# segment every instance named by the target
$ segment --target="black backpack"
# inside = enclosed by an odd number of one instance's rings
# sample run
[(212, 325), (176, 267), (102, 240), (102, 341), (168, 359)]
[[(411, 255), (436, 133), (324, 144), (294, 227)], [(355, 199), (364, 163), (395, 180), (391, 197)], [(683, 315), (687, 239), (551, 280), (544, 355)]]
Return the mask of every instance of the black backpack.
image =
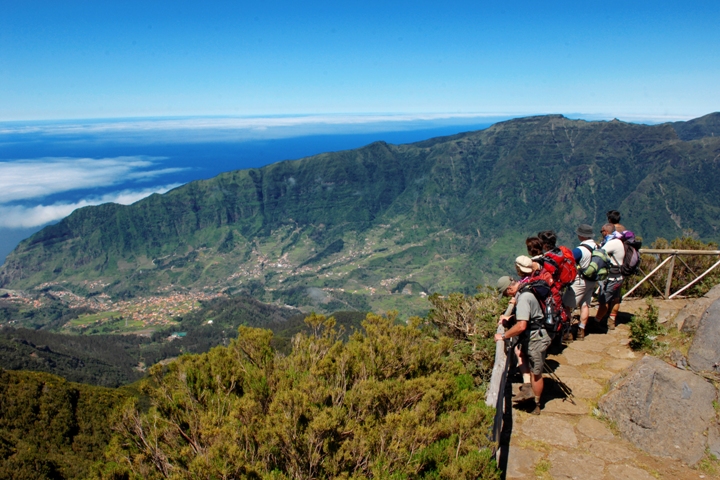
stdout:
[(538, 280), (531, 281), (523, 285), (519, 290), (520, 293), (529, 292), (533, 294), (540, 304), (540, 305), (543, 310), (545, 305), (549, 296), (551, 296), (551, 288), (545, 280), (537, 279)]

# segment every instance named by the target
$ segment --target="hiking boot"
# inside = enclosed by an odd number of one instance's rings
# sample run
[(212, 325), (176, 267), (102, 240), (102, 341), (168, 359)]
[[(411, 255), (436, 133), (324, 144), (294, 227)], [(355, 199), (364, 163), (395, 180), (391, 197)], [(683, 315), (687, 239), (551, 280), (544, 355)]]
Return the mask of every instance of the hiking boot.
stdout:
[(576, 340), (581, 341), (583, 341), (585, 337), (585, 328), (578, 328), (577, 332), (577, 336)]
[(540, 415), (541, 413), (541, 409), (539, 404), (536, 404), (535, 408), (530, 412), (530, 414), (535, 415)]
[(513, 397), (513, 401), (517, 403), (525, 401), (534, 398), (534, 394), (531, 387), (531, 384), (525, 383), (520, 386), (519, 390), (517, 395)]
[(615, 318), (611, 316), (609, 316), (607, 322), (607, 326), (608, 330), (615, 330)]

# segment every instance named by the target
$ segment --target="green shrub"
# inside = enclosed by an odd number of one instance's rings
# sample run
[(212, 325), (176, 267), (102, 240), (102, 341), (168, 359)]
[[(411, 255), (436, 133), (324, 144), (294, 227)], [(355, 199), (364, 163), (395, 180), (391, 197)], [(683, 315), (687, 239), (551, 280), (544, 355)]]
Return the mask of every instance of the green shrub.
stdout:
[(456, 343), (456, 352), (463, 360), (467, 368), (476, 378), (480, 382), (489, 380), (494, 361), (495, 343), (493, 337), (497, 329), (497, 320), (504, 310), (505, 302), (498, 302), (496, 291), (485, 287), (476, 296), (469, 296), (459, 293), (453, 293), (446, 296), (432, 295), (429, 300), (433, 306), (427, 317), (429, 323), (437, 328), (441, 334), (454, 339)]
[(652, 352), (659, 344), (656, 337), (665, 333), (665, 329), (658, 324), (658, 317), (659, 309), (654, 304), (651, 298), (647, 298), (647, 306), (644, 312), (635, 315), (630, 323), (630, 347), (635, 350), (642, 350)]
[(203, 355), (187, 355), (166, 366), (155, 365), (144, 390), (153, 404), (146, 412), (130, 401), (118, 415), (117, 432), (108, 451), (108, 468), (99, 475), (105, 478), (318, 478), (464, 478), (499, 479), (488, 436), (495, 410), (486, 406), (451, 338), (422, 327), (424, 322), (416, 317), (407, 325), (398, 324), (394, 312), (386, 316), (368, 314), (362, 325), (365, 333), (356, 332), (342, 343), (333, 318), (313, 314), (305, 319), (311, 333), (295, 335), (292, 350), (286, 357), (271, 350), (271, 331), (240, 326), (239, 335), (228, 347), (217, 347)]

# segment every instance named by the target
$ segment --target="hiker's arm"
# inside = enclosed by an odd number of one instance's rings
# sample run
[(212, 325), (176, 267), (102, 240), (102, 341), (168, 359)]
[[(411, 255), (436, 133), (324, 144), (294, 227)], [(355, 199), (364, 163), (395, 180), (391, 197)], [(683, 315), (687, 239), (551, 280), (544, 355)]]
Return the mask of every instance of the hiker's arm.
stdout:
[[(520, 320), (508, 330), (504, 334), (504, 339), (511, 338), (517, 336), (521, 334), (526, 330), (528, 322)], [(499, 334), (495, 334), (495, 341), (499, 341), (503, 340), (503, 335)]]
[(513, 313), (514, 307), (517, 302), (515, 297), (512, 297), (504, 314), (501, 315), (499, 319), (498, 324), (503, 324), (503, 327), (514, 315)]

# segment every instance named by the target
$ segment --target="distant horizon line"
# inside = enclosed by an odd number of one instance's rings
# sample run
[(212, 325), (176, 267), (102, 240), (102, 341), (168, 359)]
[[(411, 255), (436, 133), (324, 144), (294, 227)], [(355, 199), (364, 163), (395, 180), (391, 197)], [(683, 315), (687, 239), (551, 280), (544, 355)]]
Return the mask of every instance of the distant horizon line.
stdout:
[[(637, 122), (647, 121), (657, 123), (668, 121), (687, 121), (716, 112), (709, 112), (700, 115), (688, 114), (637, 114), (562, 112), (547, 112), (543, 113), (531, 112), (520, 113), (514, 112), (440, 112), (350, 113), (335, 113), (226, 114), (140, 115), (95, 117), (80, 116), (74, 117), (60, 117), (17, 119), (0, 119), (0, 124), (14, 124), (19, 125), (53, 123), (89, 122), (95, 123), (102, 122), (118, 123), (123, 122), (146, 122), (196, 120), (204, 119), (209, 120), (265, 120), (310, 119), (319, 120), (311, 123), (355, 124), (361, 123), (409, 121), (416, 122), (444, 120), (497, 119), (508, 119), (538, 116), (561, 115), (568, 118), (598, 121), (617, 119), (622, 121)], [(199, 127), (211, 128), (213, 126), (207, 125)]]

